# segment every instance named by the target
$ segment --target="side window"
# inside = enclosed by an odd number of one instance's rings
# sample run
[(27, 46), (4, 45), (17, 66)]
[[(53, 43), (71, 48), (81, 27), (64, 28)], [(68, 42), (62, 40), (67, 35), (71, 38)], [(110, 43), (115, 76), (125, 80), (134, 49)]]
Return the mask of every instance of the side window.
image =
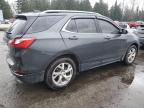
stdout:
[(68, 24), (66, 28), (66, 30), (73, 32), (77, 32), (77, 29), (76, 24), (73, 18)]
[(95, 21), (94, 19), (75, 19), (77, 26), (78, 32), (81, 33), (96, 33), (97, 32), (96, 28)]
[(111, 23), (104, 20), (99, 20), (99, 23), (103, 33), (107, 33), (116, 34), (119, 32), (119, 29), (117, 28), (112, 24)]

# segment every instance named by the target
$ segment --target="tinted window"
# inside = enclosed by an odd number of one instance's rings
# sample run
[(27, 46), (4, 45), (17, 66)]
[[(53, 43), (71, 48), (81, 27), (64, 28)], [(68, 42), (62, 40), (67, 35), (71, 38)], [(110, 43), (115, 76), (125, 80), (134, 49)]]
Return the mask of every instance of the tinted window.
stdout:
[(68, 24), (66, 28), (66, 30), (73, 32), (77, 32), (77, 29), (75, 21), (72, 19)]
[(10, 35), (14, 37), (16, 35), (21, 35), (22, 33), (22, 31), (26, 24), (26, 20), (22, 19), (16, 19), (8, 31), (8, 32), (12, 34)]
[(79, 33), (96, 33), (96, 28), (94, 19), (76, 19), (75, 22), (76, 20), (77, 28)]
[(62, 19), (64, 16), (45, 16), (41, 17), (38, 17), (36, 21), (34, 23), (30, 28), (27, 33), (32, 33), (39, 32), (47, 30), (52, 26)]
[(99, 23), (103, 33), (118, 33), (119, 32), (118, 28), (117, 28), (112, 24), (108, 22), (103, 20), (99, 20)]

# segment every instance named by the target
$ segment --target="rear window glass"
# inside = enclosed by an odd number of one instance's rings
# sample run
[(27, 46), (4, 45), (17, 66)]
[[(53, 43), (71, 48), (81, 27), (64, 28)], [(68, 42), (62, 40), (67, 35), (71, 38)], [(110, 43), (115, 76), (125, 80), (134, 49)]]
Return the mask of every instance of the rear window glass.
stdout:
[(12, 36), (19, 35), (21, 35), (24, 27), (25, 27), (26, 23), (26, 20), (22, 19), (16, 19), (8, 31), (10, 33), (11, 33)]
[(32, 25), (29, 29), (27, 33), (32, 33), (41, 32), (47, 30), (59, 21), (63, 18), (65, 17), (63, 16), (44, 16), (42, 17), (38, 17), (37, 19)]

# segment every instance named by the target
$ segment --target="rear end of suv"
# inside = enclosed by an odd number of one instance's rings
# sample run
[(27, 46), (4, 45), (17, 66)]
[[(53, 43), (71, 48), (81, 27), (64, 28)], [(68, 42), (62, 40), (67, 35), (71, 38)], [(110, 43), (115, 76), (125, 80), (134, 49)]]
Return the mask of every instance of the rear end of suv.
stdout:
[[(8, 43), (9, 51), (9, 52), (7, 56), (7, 61), (12, 72), (15, 76), (19, 78), (23, 81), (29, 83), (33, 83), (43, 81), (44, 75), (45, 70), (47, 66), (44, 64), (48, 64), (48, 62), (53, 58), (49, 58), (54, 54), (52, 53), (56, 53), (55, 49), (65, 49), (65, 46), (62, 39), (60, 34), (53, 31), (52, 32), (50, 28), (64, 18), (64, 15), (52, 15), (28, 14), (21, 14), (23, 15), (18, 15), (16, 16), (16, 20), (12, 25), (8, 31), (6, 33), (6, 37), (5, 35), (4, 40)], [(52, 45), (51, 43), (53, 42), (55, 46), (50, 46)]]
[(126, 64), (132, 64), (134, 61), (138, 51), (139, 46), (139, 42), (137, 37), (133, 34), (129, 33), (125, 30), (120, 28), (110, 19), (106, 17), (96, 13), (91, 12), (75, 11), (62, 11), (57, 10), (53, 11), (46, 11), (38, 13), (29, 13), (17, 15), (16, 20), (10, 28), (6, 33), (4, 39), (7, 43), (9, 50), (7, 57), (7, 62), (9, 66), (12, 73), (23, 82), (31, 83), (35, 83), (45, 81), (47, 85), (51, 88), (55, 90), (64, 88), (68, 86), (76, 76), (80, 72), (111, 63), (119, 61), (122, 61)]

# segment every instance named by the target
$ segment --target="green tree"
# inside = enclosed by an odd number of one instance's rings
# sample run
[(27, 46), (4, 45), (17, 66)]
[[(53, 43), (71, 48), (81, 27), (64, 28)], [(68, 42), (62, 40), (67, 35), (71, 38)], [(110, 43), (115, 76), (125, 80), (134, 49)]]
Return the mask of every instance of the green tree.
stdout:
[(12, 17), (12, 13), (9, 3), (4, 0), (0, 0), (0, 8), (3, 12), (4, 18), (7, 19)]
[(133, 17), (133, 12), (130, 10), (132, 9), (130, 9), (127, 7), (126, 6), (123, 16), (123, 21), (132, 21), (133, 20), (132, 15)]
[(80, 2), (80, 6), (79, 10), (87, 11), (91, 11), (92, 9), (91, 5), (89, 1), (90, 0), (83, 0)]
[(58, 10), (66, 10), (66, 2), (68, 1), (64, 0), (52, 0), (51, 3), (51, 9)]
[(140, 15), (139, 11), (140, 13), (139, 8), (138, 6), (136, 10), (134, 13), (134, 20), (137, 21), (135, 20), (140, 20)]
[(46, 10), (50, 8), (50, 4), (48, 0), (29, 0), (31, 1), (30, 5), (31, 3), (32, 10), (38, 10), (42, 11)]
[(20, 11), (20, 12), (24, 13), (22, 12), (27, 12), (31, 11), (31, 8), (28, 0), (23, 0), (21, 4)]
[(109, 16), (108, 5), (109, 4), (104, 3), (103, 0), (100, 0), (100, 2), (96, 2), (95, 7), (94, 5), (93, 11), (94, 11), (103, 15), (108, 16)]
[(21, 9), (22, 5), (24, 2), (24, 0), (17, 0), (16, 3), (16, 9), (17, 13), (21, 13)]
[(66, 5), (65, 3), (66, 7), (66, 9), (69, 10), (79, 10), (79, 2), (75, 0), (67, 0), (65, 1)]
[(110, 12), (110, 17), (114, 20), (116, 20), (121, 21), (122, 19), (122, 11), (120, 7), (121, 6), (117, 4), (117, 1), (116, 1), (114, 6), (111, 7)]
[(139, 20), (144, 21), (144, 10), (140, 10), (142, 11), (139, 11)]
[(49, 9), (50, 9), (50, 4), (49, 0), (17, 0), (17, 5), (18, 13), (28, 12), (36, 10), (43, 11)]

